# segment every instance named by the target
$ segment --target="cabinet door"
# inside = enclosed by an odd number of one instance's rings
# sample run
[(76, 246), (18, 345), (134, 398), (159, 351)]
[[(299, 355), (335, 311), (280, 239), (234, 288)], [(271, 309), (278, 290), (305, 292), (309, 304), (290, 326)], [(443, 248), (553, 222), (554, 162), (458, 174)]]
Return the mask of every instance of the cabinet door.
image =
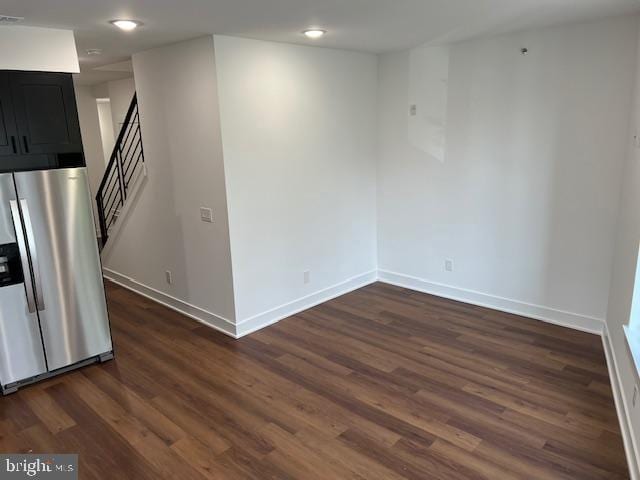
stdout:
[(17, 134), (9, 85), (9, 78), (7, 72), (0, 72), (0, 156), (13, 155), (18, 153)]
[(71, 74), (59, 73), (21, 72), (11, 72), (9, 74), (21, 154), (49, 154), (82, 152), (82, 146), (72, 79)]

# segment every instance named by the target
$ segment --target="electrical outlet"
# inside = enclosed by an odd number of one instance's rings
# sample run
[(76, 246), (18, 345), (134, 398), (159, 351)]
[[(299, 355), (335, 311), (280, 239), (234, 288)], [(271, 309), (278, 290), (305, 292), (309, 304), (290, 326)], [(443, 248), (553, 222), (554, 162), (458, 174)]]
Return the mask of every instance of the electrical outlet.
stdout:
[(167, 284), (171, 285), (172, 283), (172, 272), (168, 270), (166, 271), (165, 272), (165, 279)]
[(413, 104), (411, 104), (409, 110), (410, 116), (416, 116), (417, 114), (417, 105)]
[(200, 217), (202, 221), (207, 223), (211, 223), (213, 222), (213, 218), (212, 209), (210, 208), (204, 207), (200, 207)]
[(446, 259), (444, 263), (444, 265), (445, 271), (449, 272), (453, 272), (454, 265), (453, 264), (453, 260), (449, 259)]
[(304, 271), (303, 274), (303, 283), (305, 284), (309, 284), (311, 280), (311, 272), (309, 271)]
[(632, 407), (635, 407), (637, 402), (638, 392), (638, 387), (639, 386), (635, 385), (633, 395), (632, 403)]

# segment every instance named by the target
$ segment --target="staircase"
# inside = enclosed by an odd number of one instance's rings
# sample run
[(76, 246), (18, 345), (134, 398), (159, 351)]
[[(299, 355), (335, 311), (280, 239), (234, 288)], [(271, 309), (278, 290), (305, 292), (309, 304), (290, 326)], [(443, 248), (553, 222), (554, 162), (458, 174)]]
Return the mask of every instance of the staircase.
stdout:
[(138, 107), (136, 94), (134, 94), (108, 163), (96, 197), (99, 222), (103, 246), (107, 243), (110, 231), (116, 222), (121, 209), (124, 205), (130, 192), (130, 188), (137, 178), (144, 164), (144, 155), (140, 128)]

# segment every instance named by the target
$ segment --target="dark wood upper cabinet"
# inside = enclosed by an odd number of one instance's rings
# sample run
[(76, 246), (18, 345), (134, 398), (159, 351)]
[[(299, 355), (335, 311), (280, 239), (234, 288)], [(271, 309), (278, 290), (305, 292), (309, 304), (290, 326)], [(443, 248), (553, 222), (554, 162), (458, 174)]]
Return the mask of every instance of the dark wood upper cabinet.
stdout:
[(82, 144), (72, 79), (71, 74), (30, 72), (11, 72), (9, 78), (20, 150), (23, 155), (36, 154), (58, 154), (82, 152)]
[(9, 84), (9, 78), (7, 72), (0, 72), (0, 156), (13, 155), (18, 154), (18, 142), (16, 126), (13, 109)]
[(85, 166), (72, 74), (62, 73), (7, 71), (0, 71), (0, 172)]

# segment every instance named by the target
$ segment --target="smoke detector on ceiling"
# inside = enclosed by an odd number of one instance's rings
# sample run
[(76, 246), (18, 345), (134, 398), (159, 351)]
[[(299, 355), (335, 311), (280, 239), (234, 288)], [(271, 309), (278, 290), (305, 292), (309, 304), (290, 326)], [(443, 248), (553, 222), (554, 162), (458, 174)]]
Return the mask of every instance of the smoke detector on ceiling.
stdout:
[(10, 16), (4, 15), (0, 15), (0, 24), (13, 24), (21, 22), (24, 20), (24, 17)]

